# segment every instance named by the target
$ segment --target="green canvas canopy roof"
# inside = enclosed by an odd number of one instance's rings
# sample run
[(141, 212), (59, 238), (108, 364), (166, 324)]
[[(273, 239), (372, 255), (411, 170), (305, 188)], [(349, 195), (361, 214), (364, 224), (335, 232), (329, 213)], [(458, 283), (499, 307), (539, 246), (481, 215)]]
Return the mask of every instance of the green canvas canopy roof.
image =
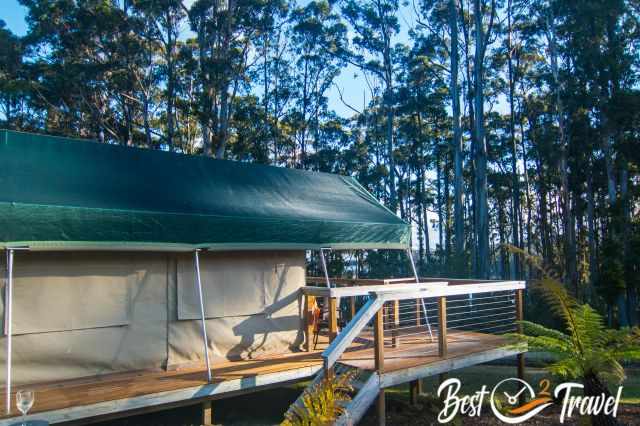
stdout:
[(383, 206), (351, 177), (185, 155), (71, 139), (0, 130), (0, 247), (28, 246), (32, 249), (189, 250), (200, 248), (228, 250), (243, 249), (311, 249), (325, 247), (348, 249), (369, 248), (408, 248), (410, 227)]

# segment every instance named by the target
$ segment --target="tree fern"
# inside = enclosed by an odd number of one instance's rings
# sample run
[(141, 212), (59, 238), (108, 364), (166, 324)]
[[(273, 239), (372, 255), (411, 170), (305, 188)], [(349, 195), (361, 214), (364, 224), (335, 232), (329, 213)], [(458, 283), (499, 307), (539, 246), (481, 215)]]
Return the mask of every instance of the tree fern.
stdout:
[[(609, 392), (604, 383), (618, 383), (625, 379), (624, 369), (620, 362), (625, 361), (640, 360), (640, 331), (637, 327), (633, 329), (613, 330), (605, 328), (603, 317), (595, 310), (587, 304), (581, 304), (569, 294), (555, 273), (542, 265), (541, 260), (515, 247), (509, 246), (508, 250), (521, 255), (526, 261), (540, 271), (541, 277), (534, 289), (538, 290), (553, 313), (561, 317), (566, 324), (566, 333), (548, 328), (532, 322), (522, 321), (524, 334), (510, 334), (517, 341), (527, 343), (530, 350), (550, 352), (556, 356), (556, 360), (546, 367), (550, 373), (565, 379), (581, 380), (585, 387), (585, 395), (596, 395)], [(602, 415), (592, 418), (594, 424), (615, 424), (615, 419)]]
[(305, 390), (301, 398), (303, 404), (294, 403), (285, 415), (285, 419), (281, 425), (284, 426), (321, 426), (333, 424), (344, 411), (345, 405), (351, 400), (350, 394), (353, 390), (351, 383), (356, 374), (356, 370), (352, 370), (337, 376), (334, 374), (324, 378), (322, 381)]

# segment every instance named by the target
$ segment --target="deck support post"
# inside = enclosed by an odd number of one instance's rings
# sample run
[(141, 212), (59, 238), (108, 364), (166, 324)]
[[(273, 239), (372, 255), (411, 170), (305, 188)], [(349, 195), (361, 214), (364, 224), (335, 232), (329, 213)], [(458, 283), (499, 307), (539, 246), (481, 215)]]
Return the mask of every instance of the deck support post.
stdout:
[(201, 425), (205, 426), (209, 426), (213, 425), (213, 417), (212, 400), (206, 400), (201, 403)]
[(305, 315), (305, 349), (307, 352), (311, 352), (313, 342), (314, 328), (313, 317), (314, 313), (313, 311), (315, 303), (315, 296), (309, 295), (304, 295), (305, 301), (304, 305)]
[[(434, 340), (433, 335), (431, 327), (429, 320), (424, 298), (420, 298), (419, 301), (421, 303), (425, 321), (431, 341), (432, 343)], [(406, 251), (409, 258), (416, 283), (419, 283), (420, 281), (415, 264), (412, 252), (410, 247)], [(417, 318), (418, 325), (420, 325), (420, 319), (419, 314)]]
[[(516, 291), (515, 297), (516, 315), (516, 320), (520, 321), (524, 320), (524, 291), (520, 289)], [(524, 380), (525, 372), (525, 356), (524, 352), (517, 355), (517, 375), (519, 379)], [(525, 403), (525, 397), (524, 399), (525, 391), (520, 394), (520, 400), (519, 402), (521, 405)], [(520, 322), (517, 326), (517, 332), (521, 334), (523, 333), (523, 326)]]
[(14, 249), (8, 249), (6, 255), (7, 255), (5, 295), (5, 304), (4, 333), (7, 339), (6, 370), (6, 412), (8, 415), (11, 411), (12, 378), (11, 376), (12, 370), (12, 302), (13, 280), (13, 273)]
[(419, 396), (422, 392), (422, 383), (420, 379), (418, 379), (410, 382), (410, 404), (413, 405), (417, 405)]
[(196, 289), (198, 294), (200, 311), (201, 317), (201, 326), (204, 348), (204, 352), (205, 362), (207, 373), (207, 379), (210, 384), (212, 380), (212, 378), (210, 366), (208, 348), (208, 341), (206, 329), (205, 311), (204, 309), (203, 292), (201, 280), (199, 257), (199, 250), (195, 250), (194, 254), (195, 278)]
[(438, 352), (440, 358), (447, 358), (447, 329), (446, 306), (446, 297), (438, 297), (438, 319), (439, 323), (438, 342)]
[[(375, 314), (374, 331), (374, 354), (375, 370), (380, 376), (384, 371), (384, 306)], [(377, 408), (378, 424), (384, 426), (386, 421), (385, 406), (385, 392), (383, 388), (380, 387), (377, 400)]]

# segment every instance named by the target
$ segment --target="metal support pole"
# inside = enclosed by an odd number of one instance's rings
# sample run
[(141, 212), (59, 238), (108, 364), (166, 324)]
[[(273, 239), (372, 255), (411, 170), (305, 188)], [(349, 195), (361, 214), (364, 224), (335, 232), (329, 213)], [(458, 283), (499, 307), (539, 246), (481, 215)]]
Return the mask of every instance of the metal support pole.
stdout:
[[(423, 298), (420, 299), (425, 319), (428, 330), (429, 335), (432, 343), (434, 340), (432, 330), (430, 323), (425, 303)], [(406, 251), (410, 260), (411, 265), (414, 276), (416, 283), (420, 282), (419, 278), (411, 250), (409, 247)]]
[(329, 288), (331, 287), (327, 266), (324, 254), (325, 249), (321, 248), (319, 251), (320, 254), (321, 264), (325, 278), (326, 283), (326, 287)]
[(4, 330), (7, 341), (6, 368), (6, 413), (9, 414), (11, 410), (11, 391), (12, 379), (11, 375), (12, 369), (12, 301), (13, 279), (13, 271), (14, 249), (7, 249), (7, 274), (5, 290), (5, 307)]
[(206, 329), (205, 316), (203, 297), (203, 291), (202, 287), (200, 270), (199, 257), (199, 250), (194, 251), (195, 279), (196, 288), (198, 293), (200, 309), (201, 319), (202, 332), (204, 347), (204, 351), (208, 382), (211, 383), (212, 379), (210, 365), (209, 361), (208, 346), (208, 341)]

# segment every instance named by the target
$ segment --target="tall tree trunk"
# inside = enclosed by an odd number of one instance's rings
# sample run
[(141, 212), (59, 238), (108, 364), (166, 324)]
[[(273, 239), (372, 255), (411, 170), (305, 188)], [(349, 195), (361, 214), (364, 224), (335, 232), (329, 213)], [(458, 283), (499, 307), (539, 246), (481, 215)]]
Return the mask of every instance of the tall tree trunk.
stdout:
[(595, 201), (593, 183), (593, 174), (591, 170), (587, 174), (587, 235), (589, 255), (589, 283), (587, 283), (587, 289), (585, 297), (588, 303), (591, 299), (592, 293), (596, 279), (597, 269), (596, 236), (595, 209)]
[(577, 287), (576, 258), (575, 221), (572, 209), (569, 188), (567, 154), (568, 144), (565, 120), (564, 117), (564, 107), (560, 91), (559, 69), (554, 17), (547, 20), (548, 34), (547, 36), (549, 45), (552, 75), (554, 84), (555, 110), (559, 133), (559, 148), (560, 154), (559, 163), (560, 185), (560, 195), (564, 241), (565, 270), (566, 272), (565, 276), (566, 284)]
[(173, 151), (174, 147), (175, 119), (174, 114), (175, 92), (175, 64), (174, 60), (175, 50), (174, 24), (173, 17), (173, 10), (169, 9), (166, 13), (167, 29), (167, 42), (165, 48), (166, 52), (167, 72), (167, 138), (166, 138), (169, 151)]
[(482, 15), (481, 0), (474, 0), (475, 31), (476, 37), (474, 61), (475, 93), (475, 112), (476, 116), (474, 129), (476, 146), (475, 153), (476, 208), (477, 222), (476, 230), (478, 243), (478, 272), (479, 278), (489, 278), (490, 273), (489, 262), (490, 255), (489, 240), (489, 227), (487, 185), (487, 150), (484, 132), (484, 74), (483, 70), (485, 41)]
[(445, 146), (444, 151), (444, 166), (443, 170), (444, 174), (444, 190), (443, 194), (445, 209), (444, 221), (445, 225), (445, 262), (449, 266), (451, 250), (451, 230), (450, 221), (451, 215), (450, 188), (450, 173), (449, 150)]
[(397, 208), (397, 197), (395, 171), (393, 132), (394, 125), (393, 124), (394, 117), (393, 100), (393, 95), (391, 67), (391, 61), (390, 52), (384, 54), (385, 60), (385, 70), (387, 67), (387, 61), (389, 70), (386, 73), (386, 86), (384, 96), (384, 100), (386, 111), (386, 140), (389, 171), (388, 179), (389, 191), (389, 202), (390, 210), (395, 213)]
[[(631, 209), (629, 197), (629, 176), (628, 163), (624, 157), (619, 160), (621, 164), (620, 171), (620, 197), (622, 220), (622, 225), (623, 235), (630, 236), (632, 232), (631, 223)], [(636, 290), (630, 281), (632, 277), (628, 276), (626, 284), (626, 325), (633, 326), (638, 324), (637, 309)], [(630, 238), (624, 238), (624, 263), (626, 268), (629, 268), (631, 261), (630, 242)]]
[[(523, 137), (521, 146), (522, 152), (522, 160), (524, 172), (523, 174), (524, 178), (525, 188), (527, 216), (526, 231), (526, 248), (527, 252), (531, 252), (532, 228), (532, 207), (531, 186), (529, 176), (528, 156), (524, 137), (525, 133), (523, 120), (521, 115), (521, 119), (519, 122), (522, 137)], [(524, 244), (524, 238), (521, 232), (521, 244)], [(534, 145), (534, 141), (531, 139), (531, 145)], [(529, 272), (527, 272), (527, 277), (529, 277)]]
[(455, 252), (457, 259), (457, 263), (462, 262), (464, 254), (464, 217), (463, 194), (463, 148), (462, 135), (460, 123), (460, 97), (458, 87), (459, 63), (458, 30), (458, 12), (456, 4), (456, 0), (449, 0), (449, 20), (451, 43), (451, 70), (450, 91), (452, 103), (453, 141), (452, 141), (454, 157), (454, 228)]
[[(516, 247), (520, 247), (520, 240), (519, 236), (520, 226), (520, 197), (519, 176), (517, 166), (517, 146), (515, 134), (515, 107), (514, 103), (515, 81), (513, 66), (512, 19), (512, 0), (509, 0), (507, 7), (508, 29), (507, 39), (508, 57), (509, 102), (510, 114), (509, 126), (510, 130), (511, 159), (512, 175), (512, 202), (511, 215), (512, 237), (513, 243)], [(514, 278), (520, 277), (520, 267), (519, 256), (513, 254), (512, 258), (514, 269)]]
[(444, 229), (443, 206), (443, 198), (441, 186), (442, 175), (441, 166), (440, 155), (440, 151), (437, 147), (436, 160), (436, 178), (437, 200), (438, 228), (438, 235), (439, 249), (441, 258), (440, 260), (442, 264), (442, 255), (444, 252)]

